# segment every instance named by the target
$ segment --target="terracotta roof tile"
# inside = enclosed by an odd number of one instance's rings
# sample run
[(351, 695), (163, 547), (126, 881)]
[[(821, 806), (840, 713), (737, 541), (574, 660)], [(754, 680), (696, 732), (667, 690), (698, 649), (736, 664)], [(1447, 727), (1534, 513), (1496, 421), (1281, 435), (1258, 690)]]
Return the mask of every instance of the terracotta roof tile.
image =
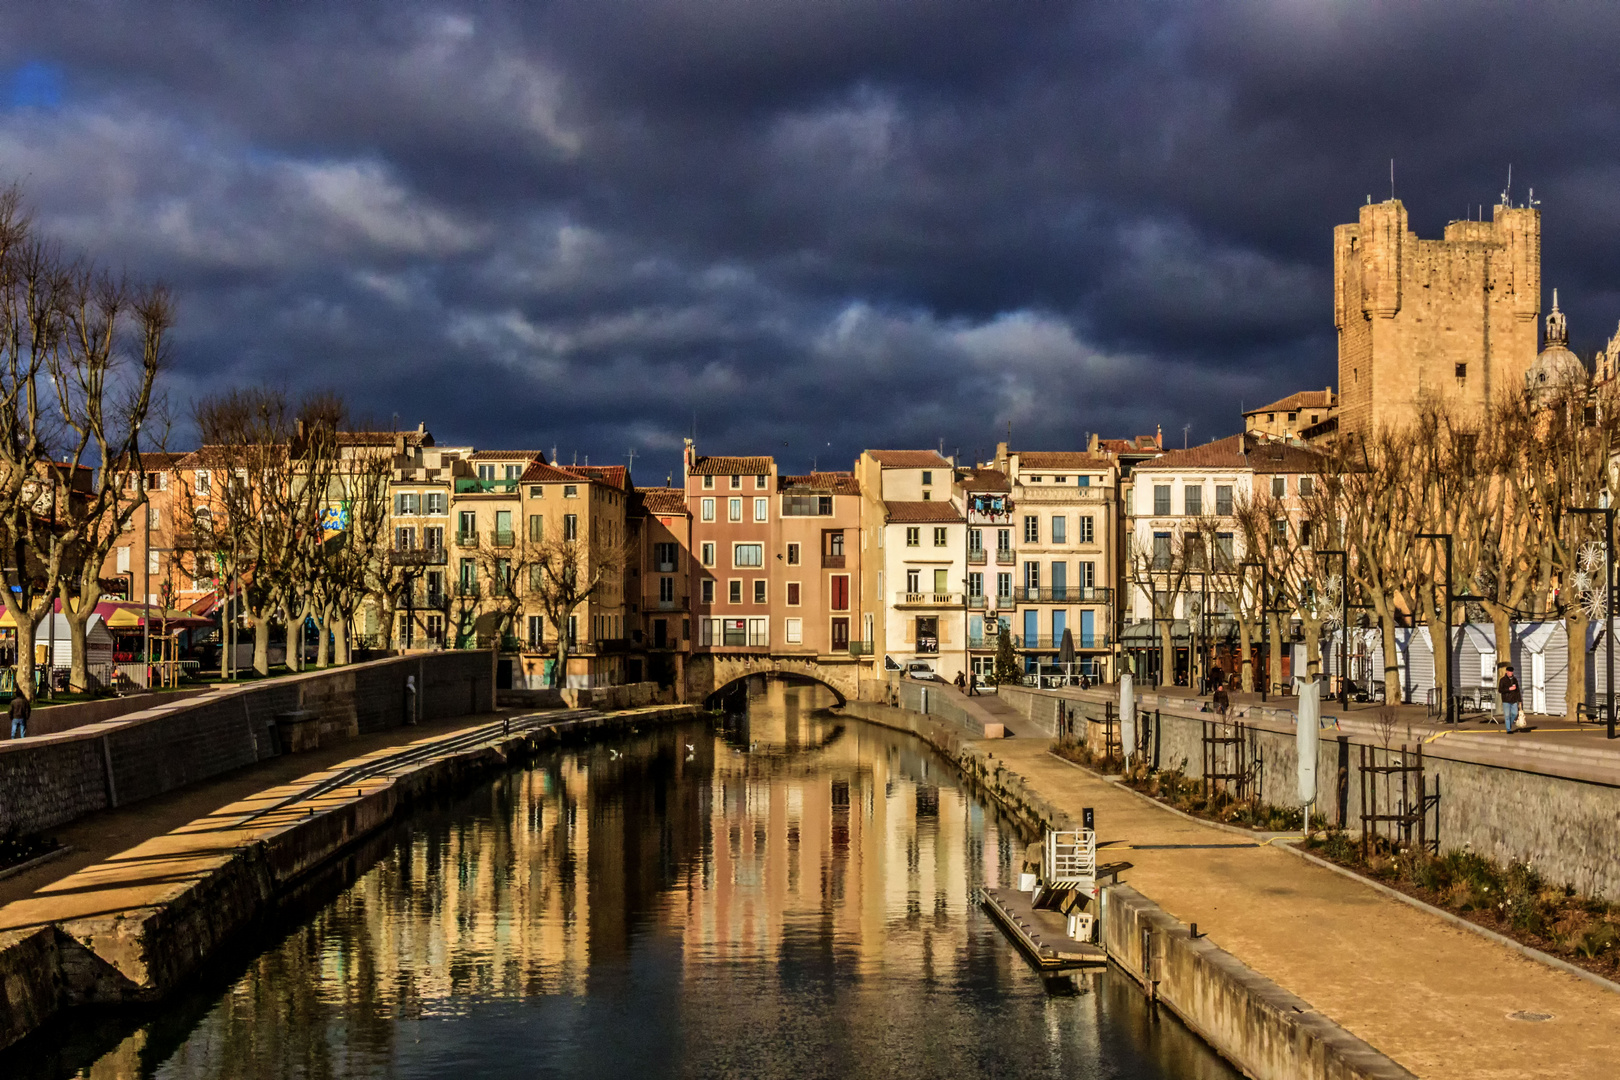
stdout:
[(398, 431), (382, 431), (338, 432), (338, 445), (390, 446), (394, 444), (398, 436), (405, 436), (406, 446), (432, 446), (433, 442), (431, 435), (421, 431), (413, 429)]
[(967, 491), (996, 492), (1011, 492), (1011, 482), (1006, 474), (998, 470), (987, 468), (971, 468), (963, 470), (963, 474), (958, 483), (961, 488)]
[(628, 482), (628, 470), (626, 466), (617, 465), (609, 466), (570, 466), (569, 470), (609, 486), (622, 490), (626, 489)]
[(1264, 474), (1285, 473), (1321, 473), (1324, 467), (1324, 456), (1315, 450), (1287, 441), (1258, 439), (1251, 436), (1247, 438), (1248, 461), (1255, 472)]
[(544, 461), (544, 454), (539, 451), (524, 451), (480, 450), (470, 454), (470, 459), (488, 461), (494, 460), (505, 461)]
[(870, 450), (866, 452), (883, 467), (894, 468), (951, 468), (951, 463), (933, 450)]
[(772, 458), (757, 456), (749, 457), (701, 456), (696, 458), (690, 470), (690, 475), (753, 475), (768, 474), (772, 467)]
[(1137, 471), (1168, 471), (1192, 468), (1211, 468), (1242, 469), (1250, 467), (1243, 453), (1245, 438), (1242, 434), (1231, 436), (1205, 444), (1181, 450), (1166, 451), (1162, 456), (1137, 466)]
[(937, 524), (960, 523), (965, 520), (954, 505), (946, 501), (929, 501), (907, 502), (886, 501), (885, 506), (889, 523), (924, 523)]
[(521, 483), (588, 483), (590, 478), (538, 461), (530, 464), (520, 478)]
[(1333, 406), (1335, 396), (1333, 392), (1327, 389), (1319, 391), (1315, 390), (1301, 391), (1269, 404), (1245, 411), (1245, 415), (1250, 416), (1260, 412), (1288, 411), (1309, 408), (1327, 408)]
[(1020, 468), (1024, 470), (1077, 470), (1106, 469), (1111, 467), (1113, 463), (1107, 459), (1084, 452), (1059, 451), (1055, 452), (1023, 451), (1018, 452)]
[(684, 493), (681, 489), (669, 488), (645, 488), (636, 491), (647, 514), (669, 516), (676, 515), (689, 515)]
[(797, 490), (812, 493), (843, 495), (861, 495), (861, 490), (853, 472), (819, 471), (809, 474), (780, 477), (780, 491)]

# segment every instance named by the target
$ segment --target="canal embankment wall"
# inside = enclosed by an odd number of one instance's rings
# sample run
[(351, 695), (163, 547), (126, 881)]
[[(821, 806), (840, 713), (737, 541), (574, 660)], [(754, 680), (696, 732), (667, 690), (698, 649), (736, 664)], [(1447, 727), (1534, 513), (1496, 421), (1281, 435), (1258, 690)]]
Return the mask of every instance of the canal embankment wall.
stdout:
[(407, 677), (415, 679), (415, 720), (433, 720), (494, 710), (494, 654), (483, 651), (451, 651), (396, 657), (223, 688), (197, 696), (164, 699), (138, 711), (56, 733), (0, 743), (0, 833), (36, 834), (97, 811), (126, 805), (283, 753), (275, 718), (292, 713), (307, 714), (324, 743), (403, 726), (407, 720)]
[[(1425, 835), (1442, 850), (1466, 849), (1501, 863), (1529, 864), (1548, 880), (1590, 896), (1620, 897), (1620, 800), (1620, 752), (1589, 740), (1568, 747), (1510, 741), (1500, 734), (1452, 729), (1440, 736), (1394, 724), (1382, 731), (1372, 711), (1338, 716), (1332, 702), (1324, 702), (1316, 768), (1318, 792), (1316, 811), (1333, 824), (1359, 833), (1362, 810), (1362, 751), (1376, 752), (1421, 744), (1428, 806)], [(1286, 704), (1248, 706), (1237, 719), (1245, 726), (1237, 768), (1250, 776), (1249, 792), (1262, 802), (1280, 806), (1299, 806), (1297, 735), (1294, 711)], [(1146, 691), (1137, 694), (1139, 747), (1155, 769), (1175, 769), (1195, 778), (1202, 776), (1205, 732), (1220, 719), (1189, 698)], [(1003, 686), (999, 696), (1019, 714), (1053, 735), (1067, 720), (1065, 735), (1101, 756), (1110, 737), (1118, 744), (1117, 688), (1058, 691)], [(1387, 814), (1400, 797), (1398, 779), (1379, 807)]]
[[(418, 801), (472, 784), (556, 746), (644, 725), (690, 719), (700, 714), (693, 706), (667, 706), (610, 714), (576, 715), (527, 729), (492, 729), (488, 740), (472, 746), (462, 744), (388, 772), (290, 801), (279, 788), (220, 811), (189, 829), (157, 838), (101, 866), (87, 868), (57, 886), (75, 911), (41, 894), (0, 909), (0, 1048), (9, 1047), (72, 1005), (152, 1002), (170, 995), (220, 952), (272, 918), (314, 874), (393, 821), (403, 818)], [(131, 868), (156, 860), (170, 869), (145, 880)], [(251, 824), (232, 824), (238, 816), (259, 812)]]
[[(1163, 1004), (1242, 1071), (1257, 1080), (1413, 1080), (1412, 1073), (1203, 937), (1131, 887), (1117, 883), (1100, 885), (1100, 939), (1111, 961), (1139, 982), (1156, 1003)], [(1018, 820), (1037, 830), (1078, 828), (1075, 819), (996, 757), (995, 742), (978, 742), (958, 719), (870, 702), (849, 702), (841, 709), (845, 714), (916, 735), (957, 766), (962, 773), (989, 793)]]

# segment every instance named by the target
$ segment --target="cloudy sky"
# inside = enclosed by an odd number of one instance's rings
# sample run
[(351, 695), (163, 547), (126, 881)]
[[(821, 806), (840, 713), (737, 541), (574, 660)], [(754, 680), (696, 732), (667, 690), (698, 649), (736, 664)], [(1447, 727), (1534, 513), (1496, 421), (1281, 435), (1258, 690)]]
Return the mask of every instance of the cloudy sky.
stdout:
[(1389, 161), (1420, 236), (1499, 198), (1512, 163), (1516, 199), (1533, 187), (1542, 204), (1544, 284), (1558, 287), (1578, 351), (1601, 346), (1620, 316), (1620, 8), (1594, 3), (1067, 3), (969, 0), (564, 0), (545, 4), (16, 2), (0, 6), (0, 177), (22, 182), (40, 225), (69, 246), (173, 286), (181, 302), (169, 394), (180, 417), (195, 394), (244, 382), (341, 390), (359, 413), (413, 427), (424, 419), (440, 441), (620, 461), (634, 447), (639, 480), (661, 483), (694, 423), (705, 452), (776, 453), (786, 468), (845, 467), (862, 446), (938, 446), (983, 455), (1011, 424), (1016, 445), (1049, 449), (1164, 426), (1167, 444), (1230, 434), (1241, 405), (1335, 382), (1330, 230), (1389, 189)]

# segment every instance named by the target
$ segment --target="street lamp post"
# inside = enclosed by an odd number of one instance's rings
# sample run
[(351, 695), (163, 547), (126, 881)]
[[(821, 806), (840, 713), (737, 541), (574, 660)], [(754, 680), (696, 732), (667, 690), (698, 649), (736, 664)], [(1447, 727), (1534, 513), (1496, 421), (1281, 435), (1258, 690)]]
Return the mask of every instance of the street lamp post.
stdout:
[(1605, 566), (1604, 573), (1605, 601), (1603, 611), (1605, 620), (1606, 682), (1607, 701), (1606, 706), (1607, 739), (1616, 739), (1614, 671), (1614, 617), (1612, 609), (1616, 588), (1614, 578), (1614, 524), (1616, 507), (1583, 508), (1565, 507), (1569, 513), (1584, 515), (1602, 515), (1604, 519)]
[(1442, 634), (1444, 647), (1443, 652), (1446, 676), (1445, 684), (1446, 688), (1443, 703), (1443, 723), (1455, 723), (1454, 700), (1454, 689), (1452, 675), (1452, 653), (1451, 614), (1454, 601), (1452, 579), (1452, 533), (1418, 533), (1415, 538), (1420, 539), (1440, 540), (1444, 542), (1444, 605)]

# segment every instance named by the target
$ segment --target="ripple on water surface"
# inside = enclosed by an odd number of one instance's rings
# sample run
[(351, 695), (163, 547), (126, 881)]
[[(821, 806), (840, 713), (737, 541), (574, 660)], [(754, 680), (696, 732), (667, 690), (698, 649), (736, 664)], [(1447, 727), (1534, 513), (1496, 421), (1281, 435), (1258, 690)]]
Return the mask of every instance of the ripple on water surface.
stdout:
[(743, 721), (653, 729), (615, 744), (562, 752), (416, 818), (361, 874), (302, 925), (267, 943), (265, 951), (143, 1027), (100, 1032), (73, 1051), (22, 1062), (30, 1074), (177, 1077), (709, 1077), (1099, 1077), (1213, 1080), (1237, 1075), (1171, 1018), (1152, 1019), (1140, 994), (1116, 973), (1046, 979), (1030, 969), (971, 899), (974, 888), (1010, 881), (1025, 840), (1013, 825), (959, 784), (956, 774), (916, 740), (821, 711), (823, 691), (772, 684)]

